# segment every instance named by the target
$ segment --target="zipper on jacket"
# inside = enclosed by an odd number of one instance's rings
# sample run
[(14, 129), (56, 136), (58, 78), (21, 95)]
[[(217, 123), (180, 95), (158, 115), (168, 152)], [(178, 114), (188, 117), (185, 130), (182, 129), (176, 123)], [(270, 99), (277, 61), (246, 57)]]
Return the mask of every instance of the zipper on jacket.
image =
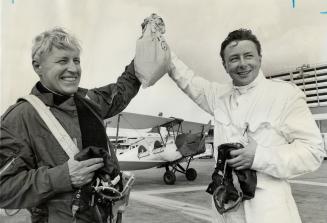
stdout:
[(0, 176), (7, 170), (16, 159), (16, 157), (15, 157), (11, 159), (5, 166), (0, 169)]

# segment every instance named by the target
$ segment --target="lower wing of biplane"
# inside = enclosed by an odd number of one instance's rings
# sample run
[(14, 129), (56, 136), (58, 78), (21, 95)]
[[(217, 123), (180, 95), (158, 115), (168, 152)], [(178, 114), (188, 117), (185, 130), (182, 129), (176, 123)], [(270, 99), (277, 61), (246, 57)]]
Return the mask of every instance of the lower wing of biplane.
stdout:
[[(165, 167), (166, 171), (163, 177), (165, 184), (174, 184), (176, 180), (175, 172), (179, 172), (185, 174), (186, 178), (191, 181), (195, 180), (197, 176), (197, 171), (189, 166), (194, 156), (205, 152), (205, 140), (208, 132), (211, 127), (211, 123), (207, 124), (185, 121), (181, 119), (173, 118), (168, 118), (123, 112), (105, 121), (109, 136), (116, 149), (116, 153), (120, 166), (121, 170), (135, 170), (146, 169), (154, 167)], [(182, 162), (186, 162), (186, 166), (182, 167)], [(130, 131), (125, 131), (127, 129)]]

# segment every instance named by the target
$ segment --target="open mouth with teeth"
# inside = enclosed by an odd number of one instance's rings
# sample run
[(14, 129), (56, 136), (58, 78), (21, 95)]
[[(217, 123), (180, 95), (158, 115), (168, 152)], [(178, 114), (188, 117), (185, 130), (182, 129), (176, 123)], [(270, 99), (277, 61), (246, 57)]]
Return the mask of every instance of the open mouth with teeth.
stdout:
[(251, 71), (250, 69), (249, 71), (244, 71), (238, 72), (236, 73), (240, 76), (247, 76)]
[(60, 79), (66, 82), (76, 82), (78, 79), (78, 77), (61, 77)]

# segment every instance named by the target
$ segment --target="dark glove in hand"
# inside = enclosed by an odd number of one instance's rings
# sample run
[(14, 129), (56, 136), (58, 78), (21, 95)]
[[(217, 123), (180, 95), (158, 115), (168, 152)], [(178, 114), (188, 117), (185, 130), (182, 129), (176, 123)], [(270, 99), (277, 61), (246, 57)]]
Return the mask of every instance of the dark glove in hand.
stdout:
[[(85, 148), (77, 154), (74, 156), (75, 160), (80, 161), (81, 161), (93, 158), (103, 158), (104, 164), (104, 166), (96, 171), (95, 173), (95, 177), (99, 177), (101, 179), (105, 181), (112, 180), (119, 174), (119, 169), (118, 165), (110, 155), (108, 151), (108, 150), (98, 147), (90, 146), (86, 148)], [(107, 176), (111, 177), (110, 178), (109, 180)]]

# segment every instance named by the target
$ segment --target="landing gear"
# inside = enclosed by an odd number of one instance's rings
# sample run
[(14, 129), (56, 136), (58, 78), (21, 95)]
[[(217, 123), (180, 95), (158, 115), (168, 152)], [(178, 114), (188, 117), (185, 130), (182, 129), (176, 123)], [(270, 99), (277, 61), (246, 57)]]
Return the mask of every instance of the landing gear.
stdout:
[(176, 179), (175, 173), (171, 171), (169, 171), (169, 170), (165, 172), (163, 178), (164, 182), (168, 185), (173, 185), (175, 183)]
[(194, 181), (196, 179), (197, 175), (197, 173), (195, 169), (191, 168), (189, 168), (188, 170), (187, 168), (185, 175), (187, 179), (187, 180), (192, 181)]
[[(176, 162), (167, 163), (163, 166), (160, 167), (165, 167), (166, 171), (164, 174), (163, 179), (166, 184), (171, 185), (175, 184), (176, 178), (175, 172), (179, 172), (183, 174), (185, 174), (187, 180), (192, 181), (194, 181), (197, 177), (197, 173), (195, 169), (191, 168), (189, 168), (189, 165), (192, 159), (192, 157), (188, 157), (188, 158), (175, 161)], [(182, 162), (185, 161), (187, 162), (187, 166), (185, 168), (179, 163)], [(171, 167), (171, 170), (168, 168)]]

